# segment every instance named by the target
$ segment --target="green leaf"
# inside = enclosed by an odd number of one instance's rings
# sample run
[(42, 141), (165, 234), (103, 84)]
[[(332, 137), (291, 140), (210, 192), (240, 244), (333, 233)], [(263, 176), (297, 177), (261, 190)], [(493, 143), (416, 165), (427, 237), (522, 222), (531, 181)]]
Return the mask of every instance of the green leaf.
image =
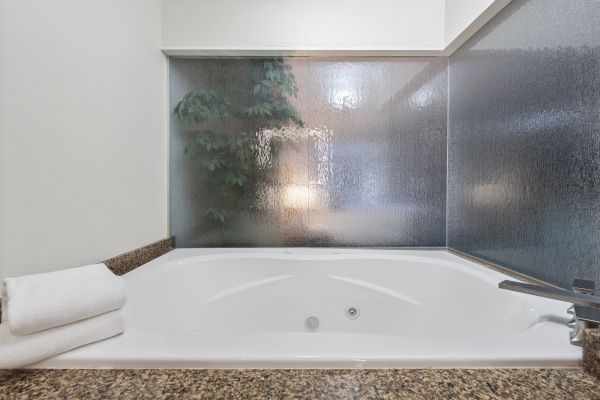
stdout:
[[(206, 208), (205, 213), (207, 220), (214, 224), (226, 225), (230, 223), (234, 210), (253, 198), (256, 194), (258, 186), (272, 178), (272, 174), (263, 171), (266, 166), (258, 164), (259, 137), (257, 130), (279, 128), (289, 124), (303, 126), (303, 122), (289, 101), (290, 97), (297, 96), (298, 91), (292, 69), (280, 58), (251, 61), (254, 73), (245, 81), (237, 77), (231, 77), (230, 72), (224, 67), (222, 76), (215, 75), (209, 84), (208, 90), (190, 92), (185, 95), (173, 110), (176, 120), (188, 127), (185, 133), (191, 136), (184, 150), (184, 154), (196, 156), (201, 164), (199, 171), (213, 202), (213, 206)], [(269, 158), (275, 159), (281, 142), (289, 139), (282, 136), (271, 137)]]

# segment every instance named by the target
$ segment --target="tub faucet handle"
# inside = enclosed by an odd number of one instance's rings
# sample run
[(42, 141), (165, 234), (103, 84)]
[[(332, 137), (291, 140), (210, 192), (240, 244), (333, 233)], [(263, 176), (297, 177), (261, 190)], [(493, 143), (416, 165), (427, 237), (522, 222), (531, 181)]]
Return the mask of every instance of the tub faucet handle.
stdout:
[[(595, 289), (595, 282), (588, 280), (578, 279), (574, 279), (572, 287), (573, 292), (578, 293), (594, 295)], [(575, 314), (574, 305), (572, 305), (567, 309), (567, 313), (573, 315)]]
[(595, 282), (590, 280), (578, 279), (574, 279), (572, 287), (572, 290), (577, 293), (587, 294), (594, 295), (595, 289)]
[(596, 328), (600, 327), (600, 308), (588, 307), (578, 305), (574, 305), (574, 316), (572, 319), (567, 325), (573, 329), (570, 333), (570, 338), (571, 344), (575, 345), (582, 346), (583, 342), (583, 336), (585, 328)]
[(572, 345), (581, 346), (583, 345), (583, 329), (575, 329), (569, 332), (569, 336), (570, 342)]

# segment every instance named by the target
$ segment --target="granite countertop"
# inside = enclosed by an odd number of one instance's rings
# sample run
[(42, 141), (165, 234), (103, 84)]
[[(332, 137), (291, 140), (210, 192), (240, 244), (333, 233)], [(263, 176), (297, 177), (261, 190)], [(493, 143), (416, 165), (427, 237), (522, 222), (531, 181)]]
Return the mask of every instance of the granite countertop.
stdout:
[(154, 399), (158, 398), (231, 399), (426, 399), (600, 399), (600, 380), (580, 369), (542, 369), (418, 370), (414, 369), (402, 370), (164, 370), (16, 370), (0, 371), (0, 399), (53, 399), (57, 398), (82, 399)]

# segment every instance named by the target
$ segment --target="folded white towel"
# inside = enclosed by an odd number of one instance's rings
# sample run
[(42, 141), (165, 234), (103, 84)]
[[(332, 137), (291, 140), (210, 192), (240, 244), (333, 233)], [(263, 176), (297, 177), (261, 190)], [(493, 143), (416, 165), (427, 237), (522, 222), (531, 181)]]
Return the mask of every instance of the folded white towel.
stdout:
[(4, 279), (2, 302), (2, 322), (8, 326), (12, 335), (25, 335), (56, 327), (119, 309), (126, 303), (126, 289), (123, 279), (115, 275), (103, 264), (96, 264), (87, 266), (47, 273)]
[(41, 361), (45, 359), (84, 345), (99, 341), (119, 334), (124, 331), (124, 321), (122, 309), (111, 312), (66, 325), (27, 335), (19, 336), (12, 335), (5, 323), (0, 324), (0, 368), (15, 368)]

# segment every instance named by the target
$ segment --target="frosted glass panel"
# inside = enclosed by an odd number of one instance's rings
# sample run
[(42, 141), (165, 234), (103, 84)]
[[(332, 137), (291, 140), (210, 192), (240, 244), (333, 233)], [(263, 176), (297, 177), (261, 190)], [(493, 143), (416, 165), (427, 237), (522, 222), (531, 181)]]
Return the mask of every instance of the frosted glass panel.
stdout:
[(307, 145), (302, 133), (300, 116), (307, 113), (307, 59), (295, 58), (284, 61), (273, 59), (177, 59), (170, 62), (171, 88), (170, 208), (171, 230), (178, 247), (216, 246), (279, 246), (305, 236), (304, 229), (307, 218), (307, 199), (299, 197), (296, 192), (307, 192)]
[[(310, 59), (309, 92), (310, 126), (321, 127), (328, 140), (310, 145), (310, 198), (309, 227), (314, 238), (324, 245), (375, 246), (445, 246), (447, 60), (442, 58), (392, 59), (354, 59)], [(323, 169), (323, 158), (328, 160), (327, 169)]]
[[(170, 207), (171, 229), (178, 247), (225, 246), (444, 246), (445, 240), (447, 58), (316, 59), (295, 57), (282, 59), (170, 59), (171, 107)], [(240, 149), (246, 150), (246, 163), (239, 161)]]
[(450, 58), (448, 245), (558, 285), (569, 288), (574, 278), (594, 279), (600, 285), (600, 100), (600, 3), (596, 0), (515, 0)]

